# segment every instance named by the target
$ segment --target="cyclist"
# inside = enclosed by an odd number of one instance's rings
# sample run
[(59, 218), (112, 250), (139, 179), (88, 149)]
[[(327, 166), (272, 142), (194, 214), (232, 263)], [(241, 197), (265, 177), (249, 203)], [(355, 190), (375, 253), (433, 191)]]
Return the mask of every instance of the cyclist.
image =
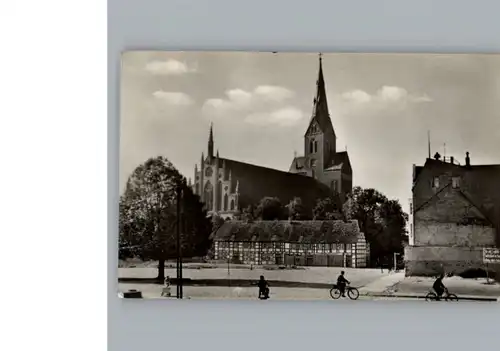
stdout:
[(259, 296), (260, 300), (261, 298), (265, 299), (269, 298), (269, 287), (268, 283), (265, 279), (263, 275), (261, 275), (260, 278), (259, 282), (257, 284), (259, 288)]
[(337, 288), (338, 288), (340, 292), (342, 297), (345, 297), (345, 289), (347, 284), (351, 284), (350, 283), (345, 277), (345, 272), (343, 271), (340, 272), (342, 273), (338, 276), (337, 281)]
[(444, 285), (442, 281), (443, 280), (445, 276), (443, 272), (436, 280), (433, 285), (433, 289), (436, 293), (437, 297), (436, 300), (440, 300), (440, 299), (445, 291), (447, 291), (447, 289)]

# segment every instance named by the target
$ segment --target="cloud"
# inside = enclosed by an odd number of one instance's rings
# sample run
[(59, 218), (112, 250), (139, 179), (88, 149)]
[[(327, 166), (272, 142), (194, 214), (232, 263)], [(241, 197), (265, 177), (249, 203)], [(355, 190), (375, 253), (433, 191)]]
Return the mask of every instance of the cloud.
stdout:
[(254, 108), (267, 104), (280, 103), (290, 98), (295, 95), (290, 89), (278, 86), (262, 85), (257, 87), (252, 91), (246, 91), (242, 89), (233, 89), (225, 91), (226, 98), (212, 98), (205, 101), (203, 108), (212, 112), (216, 112), (223, 113), (229, 111), (237, 111), (245, 109)]
[(263, 85), (255, 88), (254, 90), (254, 94), (263, 98), (275, 101), (283, 101), (292, 97), (293, 97), (294, 93), (290, 90), (284, 87), (276, 86)]
[(361, 90), (355, 90), (353, 91), (352, 91), (341, 94), (341, 99), (348, 101), (359, 103), (361, 104), (370, 102), (372, 99), (371, 95)]
[(180, 92), (168, 92), (160, 90), (153, 93), (154, 98), (155, 98), (170, 105), (179, 106), (188, 106), (194, 103), (193, 99), (188, 95), (184, 93)]
[(288, 126), (295, 125), (304, 118), (304, 114), (301, 110), (289, 105), (282, 106), (284, 102), (294, 96), (294, 92), (284, 87), (268, 85), (260, 85), (250, 91), (240, 89), (233, 89), (225, 91), (225, 98), (215, 98), (207, 99), (204, 104), (202, 110), (206, 116), (218, 118), (230, 118), (234, 120), (238, 118), (249, 124), (262, 126), (265, 125), (275, 125)]
[(381, 104), (400, 103), (415, 103), (432, 102), (431, 98), (425, 94), (419, 95), (410, 94), (406, 89), (395, 86), (383, 86), (377, 90), (375, 94), (371, 95), (363, 90), (355, 90), (344, 93), (340, 95), (340, 99), (344, 102), (357, 104), (361, 105), (371, 103)]
[(294, 107), (286, 107), (269, 112), (252, 113), (246, 116), (244, 120), (250, 124), (262, 126), (269, 125), (291, 126), (295, 125), (303, 119), (305, 115), (302, 111)]
[(156, 75), (180, 75), (192, 72), (196, 72), (196, 67), (189, 67), (186, 63), (171, 59), (168, 60), (160, 61), (151, 61), (146, 64), (145, 69), (149, 72)]
[(252, 113), (248, 115), (244, 119), (247, 123), (260, 126), (271, 125), (278, 125), (284, 127), (294, 126), (303, 119), (305, 115), (302, 111), (297, 108), (293, 107), (285, 107), (269, 112), (264, 112)]

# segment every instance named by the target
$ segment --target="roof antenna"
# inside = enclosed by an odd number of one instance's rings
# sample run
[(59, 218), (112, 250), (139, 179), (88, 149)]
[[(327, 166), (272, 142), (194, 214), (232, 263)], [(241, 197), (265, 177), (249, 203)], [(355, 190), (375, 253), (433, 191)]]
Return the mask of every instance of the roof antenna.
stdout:
[(446, 143), (443, 144), (444, 152), (443, 157), (443, 161), (446, 161)]
[(431, 147), (430, 134), (430, 130), (428, 130), (428, 157), (430, 160), (431, 156)]

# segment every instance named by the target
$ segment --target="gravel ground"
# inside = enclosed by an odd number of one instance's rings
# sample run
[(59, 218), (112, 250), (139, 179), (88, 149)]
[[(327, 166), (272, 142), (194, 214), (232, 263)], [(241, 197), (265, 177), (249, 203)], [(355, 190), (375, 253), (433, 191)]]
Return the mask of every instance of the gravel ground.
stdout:
[[(243, 279), (258, 280), (260, 275), (264, 275), (267, 280), (275, 280), (301, 282), (324, 283), (334, 283), (342, 270), (346, 272), (347, 279), (351, 281), (352, 285), (357, 287), (361, 287), (375, 281), (380, 278), (388, 275), (386, 270), (384, 274), (377, 269), (360, 269), (333, 267), (309, 267), (300, 269), (274, 270), (269, 270), (261, 268), (252, 269), (235, 266), (230, 266), (229, 273), (227, 267), (209, 268), (198, 268), (195, 266), (188, 266), (183, 269), (183, 277), (194, 279)], [(118, 276), (126, 278), (153, 278), (157, 276), (157, 269), (150, 267), (148, 268), (119, 268)], [(176, 272), (175, 268), (167, 268), (164, 275), (174, 277), (176, 277)]]
[[(459, 296), (463, 295), (470, 296), (493, 297), (500, 297), (500, 283), (492, 282), (494, 284), (487, 284), (487, 279), (465, 279), (458, 277), (451, 277), (443, 279), (443, 282), (450, 292)], [(391, 289), (394, 293), (401, 294), (409, 293), (426, 295), (430, 291), (434, 282), (434, 278), (412, 277), (407, 277), (399, 282)]]

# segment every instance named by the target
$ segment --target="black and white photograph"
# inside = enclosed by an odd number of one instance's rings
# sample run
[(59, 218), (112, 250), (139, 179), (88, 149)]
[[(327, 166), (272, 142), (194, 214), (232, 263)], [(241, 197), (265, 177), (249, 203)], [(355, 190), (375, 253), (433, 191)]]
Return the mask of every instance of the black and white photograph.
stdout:
[(500, 79), (500, 54), (383, 54), (337, 53), (128, 51), (122, 54), (120, 80), (119, 239), (118, 292), (121, 297), (152, 299), (309, 300), (347, 301), (370, 300), (413, 301), (440, 303), (496, 302), (500, 297)]

